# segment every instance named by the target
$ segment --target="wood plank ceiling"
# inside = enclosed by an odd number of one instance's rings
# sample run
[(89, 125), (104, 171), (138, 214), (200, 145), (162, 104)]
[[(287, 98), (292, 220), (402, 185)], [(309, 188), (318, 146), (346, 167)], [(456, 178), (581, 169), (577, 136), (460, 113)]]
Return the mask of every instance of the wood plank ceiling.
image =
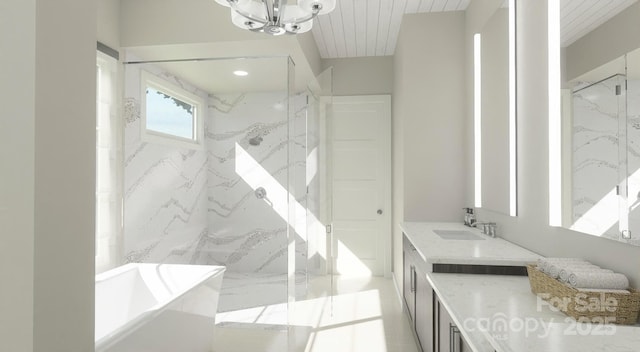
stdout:
[[(336, 9), (328, 15), (320, 16), (315, 20), (312, 31), (322, 58), (338, 58), (393, 55), (403, 14), (466, 10), (471, 0), (337, 0)], [(619, 13), (638, 0), (561, 0), (561, 20), (562, 46), (566, 47)]]
[(627, 8), (638, 0), (561, 0), (561, 39), (562, 47), (566, 47)]
[(338, 58), (372, 56), (386, 56), (394, 54), (397, 39), (403, 14), (465, 10), (471, 0), (337, 0), (336, 9), (328, 15), (320, 16), (315, 19), (312, 31), (322, 58)]

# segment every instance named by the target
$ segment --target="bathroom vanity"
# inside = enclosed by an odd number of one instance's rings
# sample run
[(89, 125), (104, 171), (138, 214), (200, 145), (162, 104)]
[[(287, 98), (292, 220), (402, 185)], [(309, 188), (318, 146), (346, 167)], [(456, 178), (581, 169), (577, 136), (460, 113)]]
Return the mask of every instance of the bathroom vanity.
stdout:
[(404, 268), (403, 289), (403, 296), (409, 317), (417, 339), (423, 351), (475, 351), (464, 337), (447, 310), (442, 298), (436, 292), (428, 280), (428, 275), (432, 273), (460, 273), (492, 275), (526, 275), (525, 265), (538, 259), (538, 255), (499, 238), (488, 237), (476, 229), (453, 223), (415, 223), (407, 222), (400, 225), (403, 231), (403, 264)]
[(415, 223), (407, 222), (401, 224), (403, 235), (403, 258), (404, 264), (403, 295), (409, 318), (422, 351), (452, 352), (510, 352), (533, 351), (547, 352), (596, 351), (640, 351), (640, 327), (634, 326), (586, 324), (576, 322), (532, 294), (524, 266), (537, 260), (540, 256), (505, 240), (486, 236), (478, 230), (454, 223)]

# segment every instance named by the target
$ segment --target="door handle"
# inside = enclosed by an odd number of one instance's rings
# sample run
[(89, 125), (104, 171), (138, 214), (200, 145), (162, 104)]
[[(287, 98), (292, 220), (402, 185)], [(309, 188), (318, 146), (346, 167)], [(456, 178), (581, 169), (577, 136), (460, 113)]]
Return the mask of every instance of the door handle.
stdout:
[(382, 209), (378, 209), (377, 212), (378, 216), (379, 215), (383, 214), (383, 210)]
[(410, 268), (410, 290), (411, 292), (415, 292), (415, 267), (412, 265)]

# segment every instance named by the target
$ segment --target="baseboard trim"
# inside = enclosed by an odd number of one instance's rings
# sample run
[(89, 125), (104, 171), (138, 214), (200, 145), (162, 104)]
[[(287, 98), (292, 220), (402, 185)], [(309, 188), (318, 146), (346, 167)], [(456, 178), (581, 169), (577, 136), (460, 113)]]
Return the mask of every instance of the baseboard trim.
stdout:
[(402, 309), (404, 312), (406, 308), (405, 306), (402, 292), (398, 283), (396, 280), (396, 278), (395, 274), (392, 273), (392, 278), (394, 287), (397, 295), (398, 301), (398, 302), (402, 308)]

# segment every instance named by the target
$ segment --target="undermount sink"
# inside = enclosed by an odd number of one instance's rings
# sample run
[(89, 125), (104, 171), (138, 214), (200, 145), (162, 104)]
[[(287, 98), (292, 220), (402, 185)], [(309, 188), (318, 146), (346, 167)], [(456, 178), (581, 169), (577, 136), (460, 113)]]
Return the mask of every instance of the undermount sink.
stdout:
[(459, 230), (433, 230), (434, 234), (435, 233), (443, 239), (448, 240), (485, 240), (484, 238), (473, 233), (469, 231)]

